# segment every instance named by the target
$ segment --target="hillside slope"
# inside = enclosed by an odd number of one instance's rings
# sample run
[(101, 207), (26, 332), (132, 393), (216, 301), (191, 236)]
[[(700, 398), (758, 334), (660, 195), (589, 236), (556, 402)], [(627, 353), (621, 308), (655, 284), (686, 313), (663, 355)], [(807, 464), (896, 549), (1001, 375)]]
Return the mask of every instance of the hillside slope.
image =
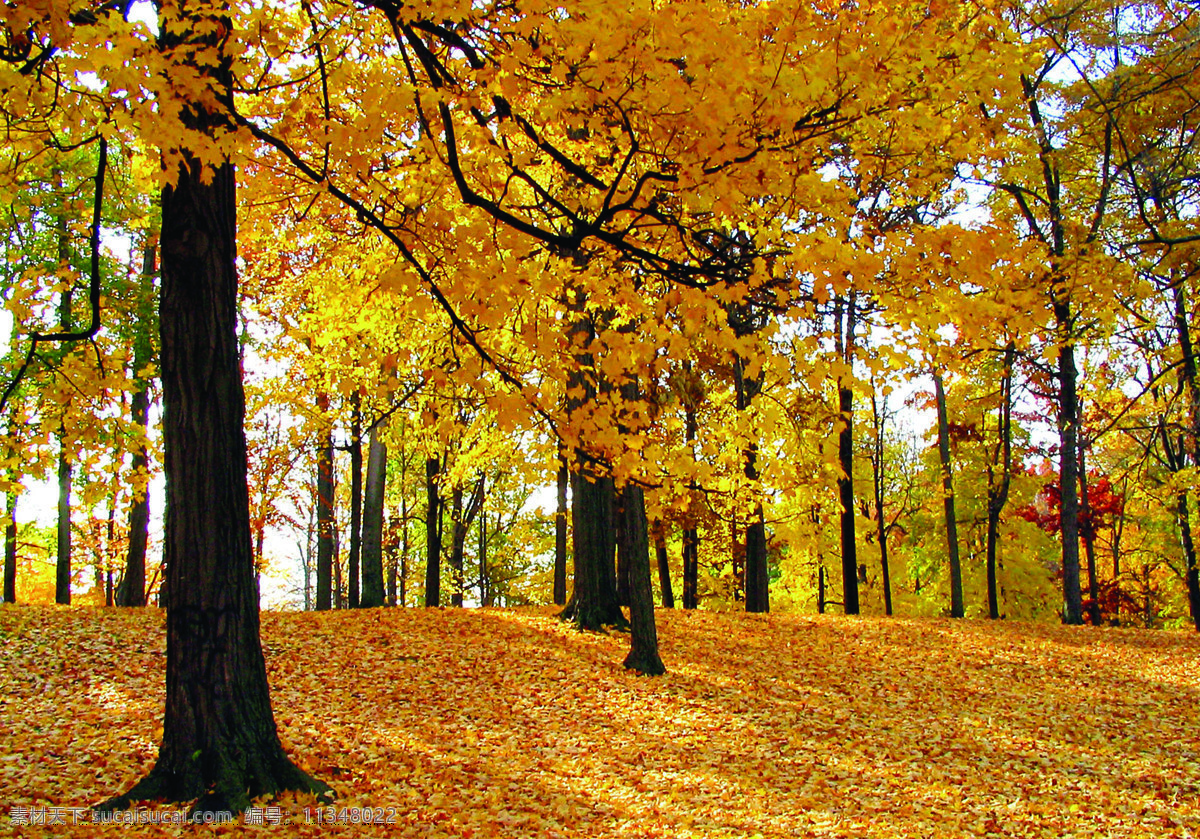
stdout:
[[(352, 819), (362, 807), (392, 823), (344, 828), (357, 836), (861, 836), (865, 837), (1004, 836), (1191, 837), (1200, 832), (1200, 638), (1192, 634), (964, 622), (728, 615), (658, 611), (665, 677), (650, 680), (621, 670), (627, 637), (577, 634), (556, 621), (549, 610), (377, 610), (318, 614), (265, 614), (263, 632), (277, 720), (287, 747), (304, 766), (339, 790), (336, 818)], [(123, 790), (149, 769), (155, 757), (163, 696), (164, 638), (160, 611), (0, 607), (0, 835), (128, 836), (127, 826), (83, 824), (39, 827), (15, 825), (12, 816), (55, 814), (50, 808), (84, 807)], [(289, 824), (250, 828), (265, 835), (327, 835), (303, 800), (273, 801)], [(196, 835), (193, 827), (148, 827), (143, 835)]]

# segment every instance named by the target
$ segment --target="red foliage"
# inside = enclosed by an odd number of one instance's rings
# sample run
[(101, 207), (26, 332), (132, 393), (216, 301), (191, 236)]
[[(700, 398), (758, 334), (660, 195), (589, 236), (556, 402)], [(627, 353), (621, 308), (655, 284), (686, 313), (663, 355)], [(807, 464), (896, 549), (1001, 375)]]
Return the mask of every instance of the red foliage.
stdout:
[[(1124, 496), (1114, 491), (1110, 480), (1104, 477), (1089, 477), (1087, 497), (1088, 505), (1086, 511), (1081, 504), (1079, 519), (1080, 535), (1085, 538), (1093, 537), (1102, 528), (1111, 526), (1112, 521), (1123, 514)], [(1017, 514), (1049, 533), (1058, 533), (1060, 529), (1061, 488), (1057, 477), (1046, 483), (1032, 504), (1019, 508)]]

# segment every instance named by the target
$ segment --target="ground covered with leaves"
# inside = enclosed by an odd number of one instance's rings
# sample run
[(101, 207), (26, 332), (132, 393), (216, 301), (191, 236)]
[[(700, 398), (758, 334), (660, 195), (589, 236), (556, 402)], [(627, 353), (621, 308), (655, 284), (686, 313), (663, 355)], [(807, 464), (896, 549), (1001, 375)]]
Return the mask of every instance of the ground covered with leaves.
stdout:
[[(544, 610), (399, 610), (263, 615), (263, 635), (280, 733), (297, 762), (337, 788), (337, 809), (318, 820), (315, 800), (289, 797), (259, 802), (266, 817), (285, 824), (144, 827), (141, 835), (225, 834), (443, 836), (885, 837), (1004, 836), (1190, 837), (1200, 835), (1200, 638), (1193, 634), (994, 623), (657, 612), (666, 677), (640, 678), (621, 669), (628, 638), (575, 633)], [(165, 659), (163, 617), (158, 611), (0, 607), (0, 835), (130, 835), (125, 825), (21, 825), (26, 810), (37, 818), (58, 808), (82, 808), (126, 789), (153, 765), (160, 731)]]

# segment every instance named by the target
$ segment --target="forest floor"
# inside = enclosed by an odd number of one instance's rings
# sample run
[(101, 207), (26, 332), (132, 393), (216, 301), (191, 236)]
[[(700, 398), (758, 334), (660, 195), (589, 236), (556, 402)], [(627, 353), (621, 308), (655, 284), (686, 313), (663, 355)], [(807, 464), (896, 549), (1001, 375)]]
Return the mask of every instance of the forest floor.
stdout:
[[(287, 824), (138, 828), (134, 835), (260, 834), (284, 837), (325, 835), (573, 837), (923, 837), (946, 836), (1200, 838), (1200, 637), (1193, 633), (1056, 627), (963, 621), (657, 612), (666, 677), (639, 677), (621, 669), (629, 637), (575, 633), (554, 619), (551, 610), (409, 610), (263, 614), (263, 636), (280, 734), (293, 758), (339, 792), (332, 821), (383, 820), (386, 824), (318, 824), (312, 798), (279, 797), (250, 815)], [(0, 836), (130, 836), (128, 826), (89, 824), (82, 808), (125, 790), (153, 765), (160, 733), (165, 665), (163, 615), (157, 611), (8, 606), (0, 608)], [(58, 816), (65, 826), (17, 825)]]

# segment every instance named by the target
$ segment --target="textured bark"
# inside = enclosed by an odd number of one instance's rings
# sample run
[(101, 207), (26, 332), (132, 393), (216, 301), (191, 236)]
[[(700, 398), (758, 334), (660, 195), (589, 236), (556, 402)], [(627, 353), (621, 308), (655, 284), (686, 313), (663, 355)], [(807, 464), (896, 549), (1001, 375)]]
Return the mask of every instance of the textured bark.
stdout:
[[(692, 521), (682, 529), (682, 605), (685, 610), (698, 608), (698, 578), (699, 538), (698, 531)], [(689, 446), (695, 441), (698, 429), (695, 406), (689, 400), (685, 405), (685, 434)], [(690, 487), (693, 491), (693, 500), (696, 487), (694, 481)], [(693, 515), (689, 509), (689, 518)]]
[[(163, 281), (160, 302), (166, 491), (165, 534), (167, 652), (165, 718), (158, 759), (148, 776), (123, 795), (104, 803), (100, 809), (122, 809), (141, 799), (198, 800), (195, 811), (242, 811), (253, 797), (286, 789), (329, 793), (329, 788), (306, 775), (288, 759), (279, 741), (270, 702), (265, 662), (259, 638), (259, 614), (251, 545), (243, 396), (237, 330), (237, 279), (235, 269), (235, 183), (232, 165), (220, 165), (207, 184), (195, 159), (180, 170), (177, 185), (164, 189), (162, 200)], [(227, 93), (230, 79), (227, 66), (206, 70), (218, 74), (219, 88)], [(193, 122), (199, 130), (211, 129), (210, 118), (193, 114)], [(215, 20), (198, 20), (215, 32)], [(174, 31), (165, 21), (161, 31)]]
[(596, 478), (579, 474), (572, 474), (572, 536), (575, 565), (574, 586), (570, 601), (560, 615), (563, 619), (572, 621), (579, 629), (598, 631), (610, 625), (625, 627), (627, 623), (617, 602), (614, 559), (616, 535), (615, 528), (615, 494), (612, 478)]
[(649, 556), (649, 544), (643, 489), (627, 484), (620, 493), (620, 510), (622, 541), (627, 561), (630, 589), (631, 648), (624, 662), (625, 667), (647, 675), (660, 675), (666, 672), (658, 651)]
[(386, 446), (380, 436), (380, 428), (376, 426), (370, 430), (361, 540), (361, 577), (362, 587), (358, 605), (363, 608), (377, 608), (385, 605), (383, 557), (383, 530), (387, 453)]
[[(764, 613), (769, 611), (769, 575), (763, 504), (758, 500), (753, 515), (745, 530), (744, 578), (745, 602), (746, 611), (752, 613)], [(737, 410), (744, 411), (748, 409), (753, 396), (757, 394), (761, 386), (761, 379), (757, 381), (749, 380), (745, 375), (744, 362), (739, 355), (735, 358), (734, 369)], [(757, 446), (752, 443), (743, 452), (745, 477), (753, 483), (758, 480), (757, 459)]]
[(942, 478), (944, 518), (951, 583), (951, 617), (962, 618), (965, 614), (965, 608), (953, 481), (953, 466), (950, 452), (947, 407), (941, 372), (935, 370), (933, 374), (938, 427), (938, 443), (939, 459)]

